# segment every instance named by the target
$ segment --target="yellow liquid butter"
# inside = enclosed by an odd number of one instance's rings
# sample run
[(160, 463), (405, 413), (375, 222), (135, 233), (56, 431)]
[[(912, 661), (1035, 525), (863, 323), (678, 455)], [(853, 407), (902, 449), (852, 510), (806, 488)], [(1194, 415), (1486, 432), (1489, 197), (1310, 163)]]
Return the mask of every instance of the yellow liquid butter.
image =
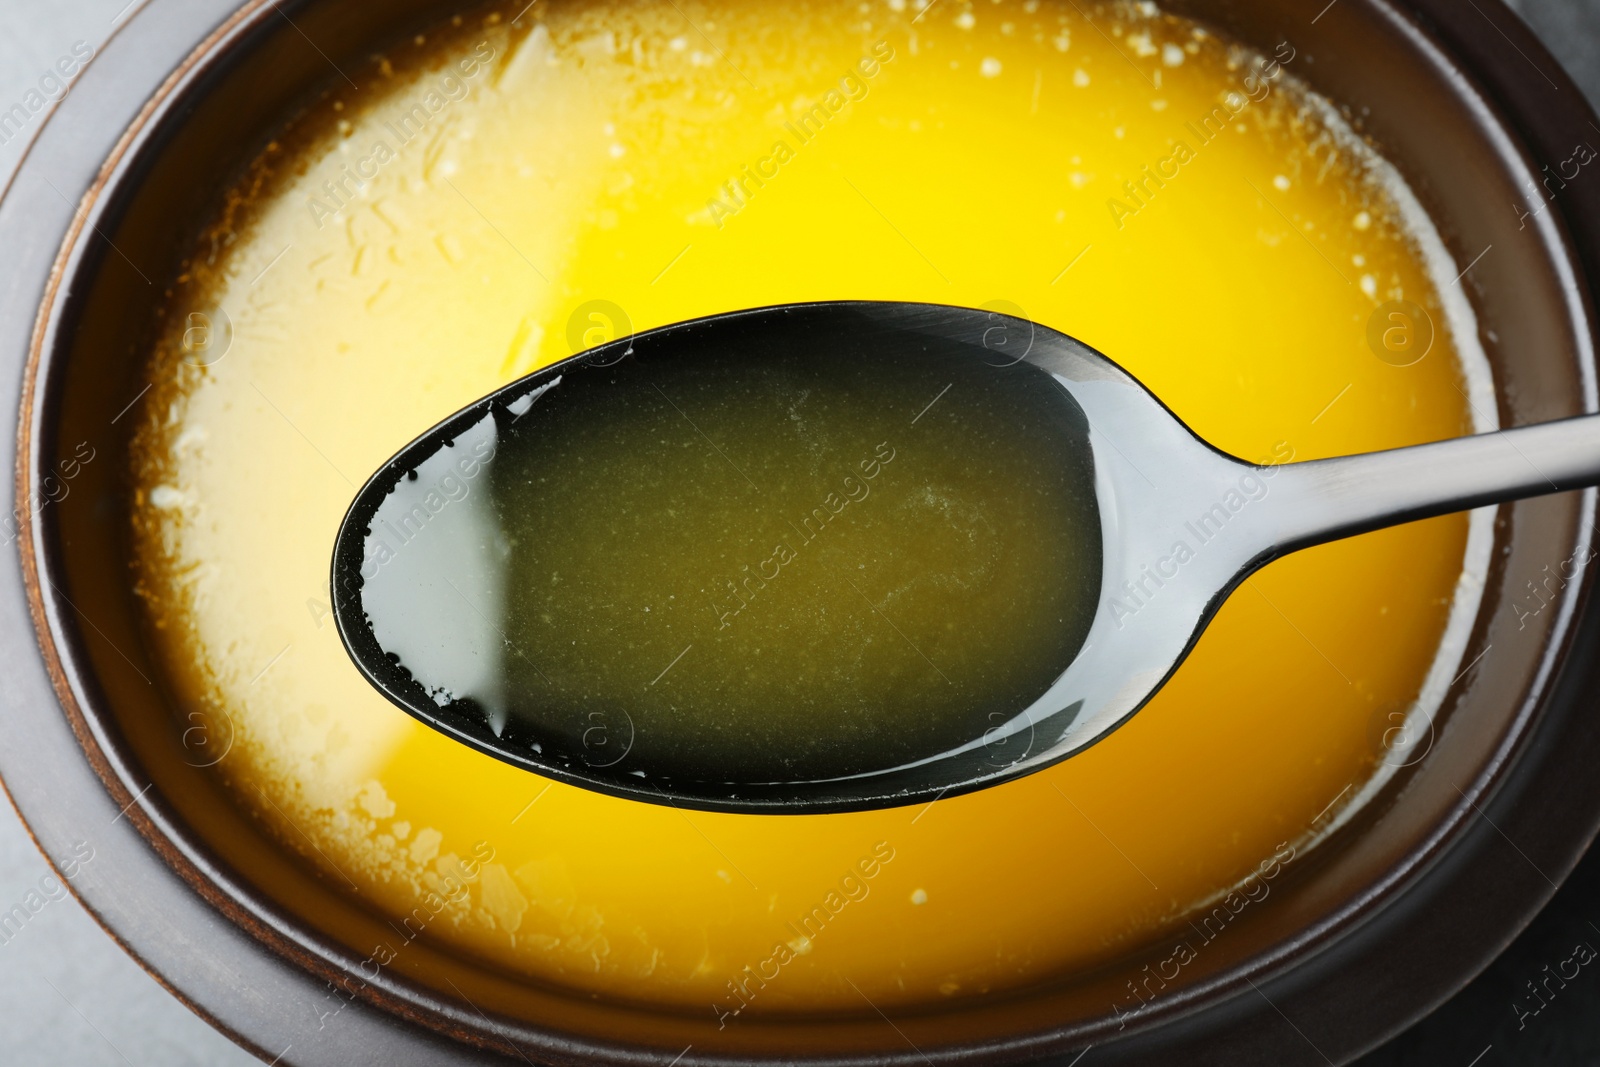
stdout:
[[(997, 788), (920, 807), (825, 816), (765, 817), (682, 812), (556, 785), (472, 751), (414, 721), (371, 688), (348, 659), (331, 622), (327, 585), (333, 538), (358, 485), (392, 453), (447, 414), (522, 374), (615, 334), (739, 308), (834, 298), (988, 305), (1050, 325), (1112, 355), (1206, 439), (1250, 461), (1310, 459), (1471, 433), (1483, 359), (1436, 233), (1388, 168), (1294, 78), (1304, 64), (1288, 41), (1269, 60), (1151, 7), (1016, 2), (732, 4), (562, 3), (474, 11), (373, 59), (284, 130), (218, 211), (178, 281), (135, 435), (133, 524), (139, 585), (170, 688), (182, 706), (225, 711), (237, 740), (216, 771), (287, 849), (397, 923), (427, 900), (449, 900), (422, 936), (469, 959), (576, 990), (731, 1017), (976, 998), (1099, 963), (1169, 934), (1264, 864), (1293, 865), (1382, 771), (1373, 724), (1432, 700), (1456, 670), (1482, 538), (1461, 515), (1379, 532), (1278, 560), (1235, 593), (1172, 682), (1128, 725), (1065, 764)], [(1393, 299), (1427, 308), (1438, 331), (1424, 359), (1399, 368), (1367, 347), (1368, 321)], [(918, 626), (959, 631), (966, 618), (921, 618)], [(403, 952), (394, 970), (431, 981)], [(223, 326), (200, 338), (192, 314)]]

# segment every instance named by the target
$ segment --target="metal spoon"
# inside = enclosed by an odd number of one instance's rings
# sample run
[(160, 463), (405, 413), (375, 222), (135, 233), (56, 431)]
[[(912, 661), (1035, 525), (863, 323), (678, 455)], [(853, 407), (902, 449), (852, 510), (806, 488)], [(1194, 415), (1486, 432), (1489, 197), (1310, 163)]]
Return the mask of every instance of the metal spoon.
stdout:
[[(903, 805), (995, 785), (1055, 764), (1103, 738), (1137, 712), (1176, 670), (1230, 591), (1260, 566), (1296, 549), (1434, 515), (1600, 483), (1600, 415), (1382, 452), (1273, 466), (1246, 463), (1208, 446), (1118, 365), (1070, 337), (1027, 321), (980, 310), (916, 304), (841, 302), (737, 311), (619, 339), (529, 375), (463, 409), (400, 450), (358, 493), (337, 536), (332, 573), (334, 614), (347, 652), (370, 682), (407, 713), (474, 748), (543, 775), (619, 796), (702, 809), (770, 813), (830, 812)], [(480, 491), (429, 520), (414, 485), (466, 486), (512, 435), (542, 433), (541, 414), (590, 375), (656, 374), (656, 386), (697, 353), (724, 351), (757, 368), (767, 353), (798, 343), (852, 362), (949, 367), (951, 379), (978, 383), (977, 375), (1028, 375), (1029, 396), (1059, 407), (1062, 432), (1090, 454), (1102, 559), (1085, 633), (1073, 641), (1074, 657), (1033, 692), (930, 753), (832, 774), (811, 765), (793, 776), (772, 773), (770, 761), (747, 775), (725, 759), (713, 773), (698, 774), (679, 756), (667, 767), (651, 761), (650, 726), (635, 721), (652, 689), (641, 683), (638, 704), (572, 705), (583, 720), (542, 727), (568, 713), (558, 686), (523, 708), (498, 665), (518, 656), (546, 682), (535, 651), (519, 647), (504, 628), (506, 590), (493, 573), (508, 550)], [(391, 563), (380, 544), (408, 541), (403, 560)], [(770, 709), (740, 708), (754, 731)]]

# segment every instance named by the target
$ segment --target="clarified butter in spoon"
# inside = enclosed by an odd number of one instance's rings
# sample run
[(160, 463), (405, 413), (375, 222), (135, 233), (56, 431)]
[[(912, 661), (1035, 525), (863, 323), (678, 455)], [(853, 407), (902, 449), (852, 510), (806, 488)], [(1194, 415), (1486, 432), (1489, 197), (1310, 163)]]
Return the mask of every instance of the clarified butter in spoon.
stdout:
[(580, 362), (501, 412), (491, 412), (413, 469), (383, 480), (386, 495), (366, 524), (360, 605), (378, 643), (441, 705), (486, 718), (500, 744), (648, 777), (657, 790), (688, 780), (738, 784), (833, 779), (893, 768), (961, 747), (1004, 723), (1050, 688), (1083, 645), (1101, 588), (1102, 539), (1087, 421), (1066, 390), (1036, 365), (929, 335), (897, 349), (890, 337), (812, 339), (806, 314), (794, 312), (792, 334), (739, 335), (737, 322), (650, 338), (648, 352)]

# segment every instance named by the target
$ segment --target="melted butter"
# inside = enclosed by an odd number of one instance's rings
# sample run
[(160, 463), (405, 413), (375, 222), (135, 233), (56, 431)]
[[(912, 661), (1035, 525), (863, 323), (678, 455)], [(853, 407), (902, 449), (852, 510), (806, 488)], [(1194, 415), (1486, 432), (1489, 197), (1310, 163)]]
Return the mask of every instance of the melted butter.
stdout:
[[(1245, 83), (1259, 59), (1181, 20), (1136, 9), (1038, 2), (935, 6), (814, 2), (740, 6), (714, 0), (695, 9), (698, 31), (665, 6), (539, 4), (513, 27), (513, 8), (401, 45), (357, 72), (279, 138), (220, 212), (176, 287), (168, 335), (153, 354), (135, 450), (133, 521), (140, 588), (178, 709), (224, 709), (238, 740), (216, 771), (287, 848), (391, 918), (461, 883), (423, 935), (470, 960), (584, 991), (719, 1013), (859, 1009), (858, 990), (881, 1006), (981, 995), (1091, 966), (1178, 930), (1192, 912), (1294, 842), (1302, 851), (1376, 771), (1372, 719), (1417, 700), (1451, 618), (1469, 525), (1460, 515), (1383, 531), (1278, 560), (1233, 596), (1172, 681), (1133, 722), (1085, 753), (1030, 778), (923, 808), (780, 819), (679, 812), (552, 784), (468, 750), (411, 719), (372, 690), (345, 656), (328, 614), (328, 553), (360, 478), (437, 419), (523, 373), (612, 335), (743, 307), (842, 297), (1006, 306), (1112, 354), (1210, 442), (1249, 460), (1305, 459), (1447, 438), (1470, 430), (1458, 347), (1443, 312), (1449, 279), (1417, 251), (1428, 222), (1403, 216), (1365, 148), (1292, 82), (1303, 58), (1266, 85)], [(1364, 338), (1376, 305), (1398, 297), (1428, 307), (1441, 331), (1428, 357), (1405, 369), (1375, 359)], [(187, 315), (222, 307), (233, 324), (222, 358), (183, 351)], [(781, 977), (751, 996), (730, 983), (782, 947)], [(1259, 95), (1224, 123), (1204, 123), (1231, 93)], [(394, 969), (447, 989), (402, 951)], [(1172, 176), (1129, 196), (1147, 166)]]

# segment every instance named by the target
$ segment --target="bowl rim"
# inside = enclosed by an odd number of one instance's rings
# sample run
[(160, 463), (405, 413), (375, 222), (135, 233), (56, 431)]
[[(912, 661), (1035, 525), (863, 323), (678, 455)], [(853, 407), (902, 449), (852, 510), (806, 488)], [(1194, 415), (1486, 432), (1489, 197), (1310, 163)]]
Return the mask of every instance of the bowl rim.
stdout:
[[(101, 717), (110, 715), (79, 682), (88, 672), (75, 649), (64, 594), (48, 595), (52, 565), (44, 516), (35, 511), (18, 530), (19, 554), (5, 563), (19, 574), (49, 685), (70, 729), (71, 752), (57, 746), (52, 759), (87, 758), (75, 787), (98, 790), (126, 822), (116, 832), (137, 837), (126, 854), (165, 868), (248, 937), (249, 943), (321, 983), (354, 973), (359, 962), (351, 951), (305, 928), (219, 864), (158, 799), (137, 789), (136, 761)], [(63, 327), (63, 300), (96, 215), (139, 150), (162, 132), (161, 121), (208, 69), (225, 66), (276, 13), (288, 18), (272, 0), (248, 0), (202, 38), (144, 102), (107, 156), (80, 160), (89, 183), (56, 250), (28, 340), (16, 443), (16, 500), (28, 500), (36, 471), (48, 374), (63, 363), (50, 344)], [(1504, 835), (1486, 812), (1500, 810), (1529, 733), (1533, 704), (1554, 700), (1554, 676), (1535, 686), (1478, 779), (1420, 847), (1346, 906), (1277, 946), (1192, 989), (1169, 997), (1136, 1028), (1140, 1033), (1174, 1032), (1208, 1006), (1242, 997), (1259, 982), (1268, 988), (1359, 927), (1376, 925), (1379, 912), (1419, 886), (1446, 853), (1467, 849), (1478, 816)], [(479, 1018), (426, 988), (390, 974), (367, 984), (361, 998), (385, 1013), (377, 1022), (400, 1020), (490, 1053), (527, 1046), (563, 1059), (578, 1055), (618, 1063), (648, 1060), (644, 1049), (532, 1029), (520, 1020)], [(62, 879), (96, 919), (157, 981), (212, 1024), (264, 1058), (272, 1054), (229, 1009), (227, 993), (203, 987), (199, 966), (181, 975), (151, 964), (148, 932), (112, 918), (118, 910), (101, 896)], [(1110, 1018), (1011, 1038), (929, 1050), (934, 1061), (1035, 1056), (1106, 1040)], [(0, 745), (0, 764), (7, 790), (36, 843), (56, 867), (68, 839), (34, 793), (21, 800), (11, 785), (21, 753)], [(1561, 629), (1541, 658), (1542, 669), (1572, 676), (1571, 649), (1584, 619), (1594, 575), (1586, 571), (1584, 581), (1563, 589)], [(1445, 36), (1447, 0), (1368, 0), (1378, 10), (1402, 9), (1428, 22), (1428, 34), (1398, 13), (1390, 17), (1435, 48), (1440, 35), (1455, 47), (1440, 50), (1459, 67), (1461, 38), (1473, 39), (1473, 29)], [(1545, 60), (1576, 99), (1583, 98), (1556, 63), (1500, 0), (1487, 0), (1494, 12), (1514, 24), (1517, 51)], [(1600, 228), (1567, 231), (1567, 250), (1585, 281), (1600, 258)], [(1564, 877), (1600, 825), (1600, 803), (1577, 833), (1560, 834), (1571, 857), (1554, 866)], [(60, 107), (60, 101), (35, 130), (3, 197), (15, 205), (17, 184)], [(929, 1060), (914, 1047), (899, 1054), (816, 1056), (811, 1062), (835, 1064)], [(1507, 129), (1526, 139), (1531, 125), (1553, 136), (1554, 119), (1538, 113), (1495, 116)], [(141, 19), (178, 8), (182, 0), (150, 0), (114, 31), (107, 48)], [(1411, 1016), (1417, 1017), (1472, 976), (1431, 983)], [(1510, 924), (1519, 929), (1555, 890), (1555, 883), (1523, 898)], [(1535, 76), (1508, 63), (1496, 72), (1497, 88), (1534, 81)], [(1591, 519), (1579, 545), (1591, 544), (1600, 496), (1589, 489), (1582, 510)], [(753, 1063), (739, 1056), (704, 1054), (683, 1059), (683, 1063)], [(1256, 1016), (1270, 1019), (1279, 1008), (1263, 994)], [(48, 219), (33, 228), (52, 243), (56, 232)], [(16, 227), (15, 221), (0, 216), (0, 235)], [(1508, 937), (1503, 937), (1477, 966), (1485, 966)], [(1527, 65), (1546, 81), (1551, 77), (1529, 58)], [(208, 0), (217, 9), (231, 9), (231, 0)], [(1507, 32), (1484, 14), (1496, 34)], [(1483, 78), (1482, 59), (1470, 72)], [(1587, 290), (1576, 295), (1588, 308)]]

